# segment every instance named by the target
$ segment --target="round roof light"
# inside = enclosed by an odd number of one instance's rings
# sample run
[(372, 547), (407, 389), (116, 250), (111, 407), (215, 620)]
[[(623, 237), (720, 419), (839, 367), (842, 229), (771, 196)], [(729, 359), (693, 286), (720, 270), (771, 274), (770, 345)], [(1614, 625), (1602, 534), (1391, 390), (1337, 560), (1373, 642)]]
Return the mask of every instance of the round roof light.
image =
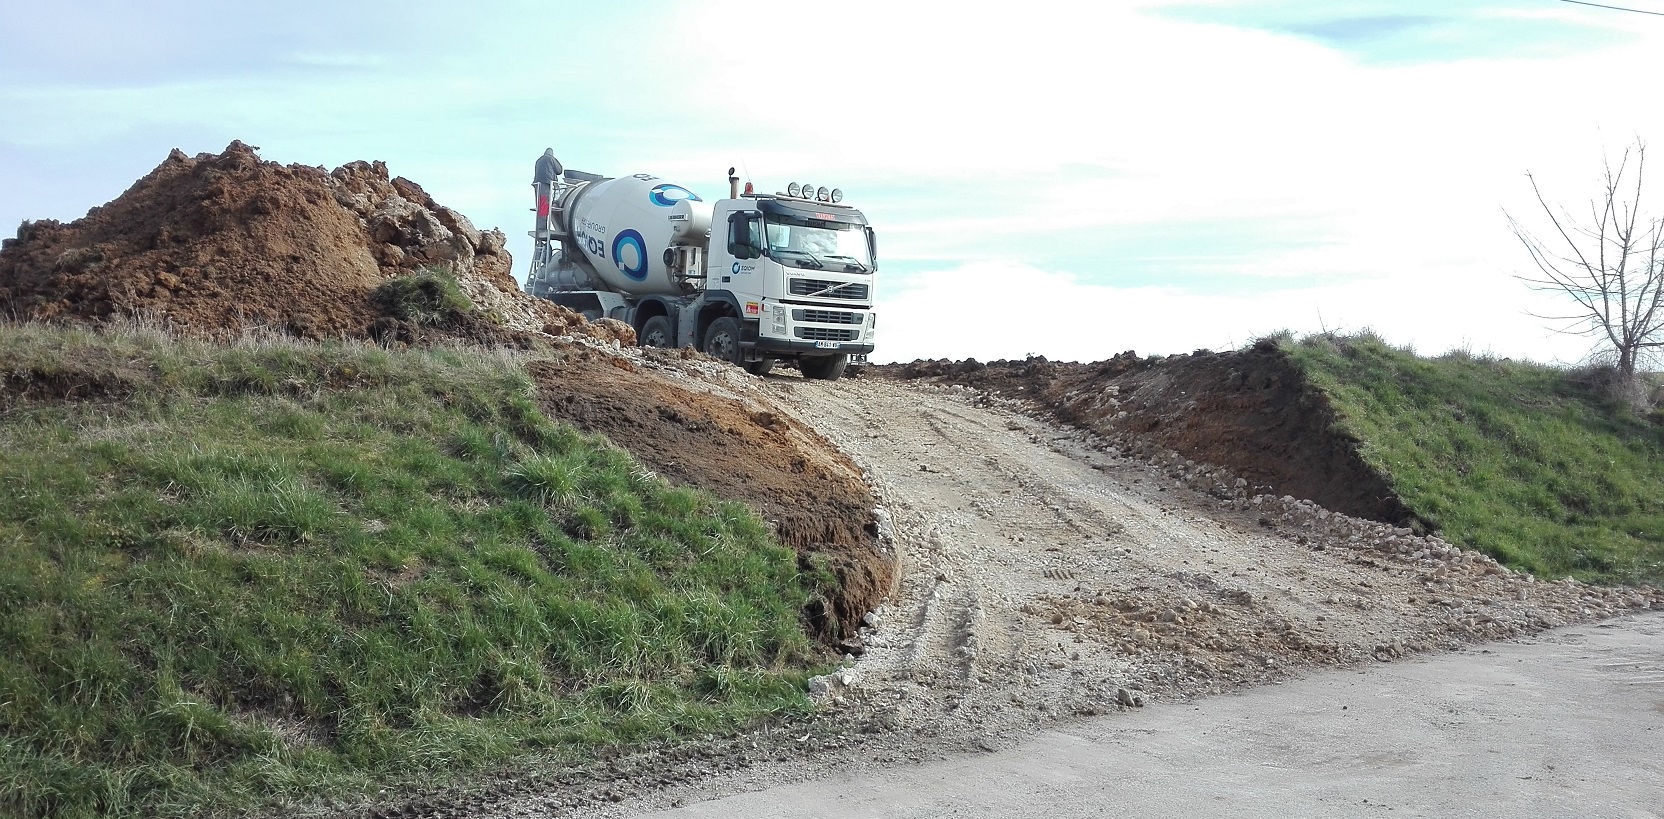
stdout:
[(843, 198), (843, 193), (841, 189), (835, 188), (831, 191), (831, 197), (830, 201), (835, 204), (840, 203)]
[(787, 187), (787, 194), (793, 197), (797, 197), (801, 195), (801, 187), (797, 182), (792, 182)]
[(811, 183), (802, 183), (801, 188), (801, 196), (804, 198), (812, 198), (814, 189)]
[(830, 191), (824, 186), (817, 189), (815, 193), (815, 196), (818, 201), (829, 201), (830, 197)]

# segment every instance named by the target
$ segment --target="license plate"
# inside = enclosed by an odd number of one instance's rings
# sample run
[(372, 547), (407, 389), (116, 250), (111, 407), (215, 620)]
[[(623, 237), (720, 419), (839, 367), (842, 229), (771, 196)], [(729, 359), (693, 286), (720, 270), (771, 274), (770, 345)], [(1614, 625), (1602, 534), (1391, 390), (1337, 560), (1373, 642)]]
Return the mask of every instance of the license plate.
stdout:
[(815, 342), (815, 347), (821, 349), (838, 349), (841, 343), (837, 341), (829, 341), (821, 340)]

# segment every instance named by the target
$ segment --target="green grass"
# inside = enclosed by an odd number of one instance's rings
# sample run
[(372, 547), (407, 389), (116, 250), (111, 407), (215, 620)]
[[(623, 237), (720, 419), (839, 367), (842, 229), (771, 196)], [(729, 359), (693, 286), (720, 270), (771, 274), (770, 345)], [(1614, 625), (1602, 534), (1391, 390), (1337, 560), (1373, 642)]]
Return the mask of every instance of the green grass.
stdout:
[(1366, 334), (1351, 337), (1313, 336), (1296, 343), (1284, 336), (1281, 346), (1330, 397), (1345, 429), (1361, 439), (1364, 460), (1387, 476), (1406, 504), (1455, 542), (1481, 549), (1510, 565), (1550, 579), (1569, 575), (1588, 582), (1664, 583), (1664, 426), (1608, 399), (1576, 371), (1457, 353), (1425, 359)]
[[(354, 795), (399, 783), (436, 783), (487, 766), (581, 757), (596, 747), (733, 728), (764, 715), (805, 710), (804, 681), (820, 656), (802, 632), (799, 615), (811, 592), (793, 557), (746, 508), (662, 482), (617, 449), (540, 416), (518, 361), (505, 354), (262, 341), (216, 346), (133, 330), (111, 334), (0, 324), (0, 565), (0, 815), (69, 817), (231, 814), (322, 794)], [(24, 385), (107, 397), (70, 401), (17, 398)]]
[(388, 313), (400, 319), (421, 325), (448, 326), (456, 324), (462, 317), (476, 312), (475, 306), (461, 290), (453, 275), (439, 268), (424, 268), (411, 274), (387, 280), (374, 291), (373, 298)]

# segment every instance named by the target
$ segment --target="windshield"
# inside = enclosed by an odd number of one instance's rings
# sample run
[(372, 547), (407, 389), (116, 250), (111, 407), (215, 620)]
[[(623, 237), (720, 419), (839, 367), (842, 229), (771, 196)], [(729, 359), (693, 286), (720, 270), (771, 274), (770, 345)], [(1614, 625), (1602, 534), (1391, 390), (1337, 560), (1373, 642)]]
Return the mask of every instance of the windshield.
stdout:
[(864, 226), (801, 218), (780, 214), (771, 214), (766, 217), (765, 231), (770, 256), (797, 267), (867, 272), (873, 269), (867, 235)]

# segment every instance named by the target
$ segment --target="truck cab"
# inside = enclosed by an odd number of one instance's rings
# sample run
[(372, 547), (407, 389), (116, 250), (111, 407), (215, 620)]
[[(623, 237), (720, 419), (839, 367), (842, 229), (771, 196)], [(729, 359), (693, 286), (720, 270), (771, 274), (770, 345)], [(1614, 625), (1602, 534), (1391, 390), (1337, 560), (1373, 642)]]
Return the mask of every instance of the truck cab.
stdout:
[(875, 314), (873, 308), (876, 239), (862, 212), (840, 204), (800, 197), (763, 195), (715, 202), (705, 281), (708, 298), (730, 293), (742, 313), (740, 348), (743, 363), (783, 359), (795, 362), (808, 375), (833, 370), (840, 374), (852, 355), (862, 359), (874, 349)]

